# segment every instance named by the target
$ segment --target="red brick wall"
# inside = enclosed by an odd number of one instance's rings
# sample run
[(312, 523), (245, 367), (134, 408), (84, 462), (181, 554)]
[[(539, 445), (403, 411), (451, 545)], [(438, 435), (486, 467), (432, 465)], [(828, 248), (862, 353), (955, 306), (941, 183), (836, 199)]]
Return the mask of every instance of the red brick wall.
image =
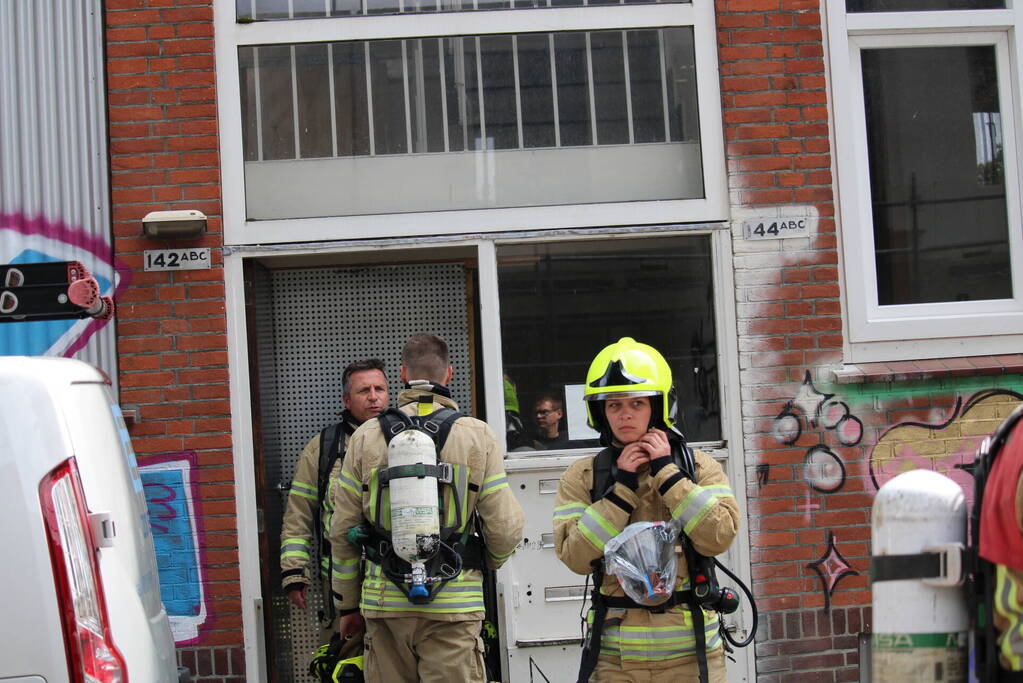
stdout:
[[(203, 555), (206, 619), (195, 642), (181, 647), (181, 657), (201, 681), (239, 682), (244, 680), (239, 582), (230, 423), (222, 250), (221, 199), (216, 110), (212, 4), (209, 0), (105, 0), (112, 215), (115, 256), (128, 271), (130, 285), (119, 301), (116, 315), (121, 405), (138, 413), (130, 432), (142, 467), (149, 457), (195, 451), (198, 465), (192, 474), (199, 482), (199, 546)], [(198, 209), (209, 217), (208, 233), (204, 238), (182, 241), (155, 241), (142, 237), (141, 218), (152, 210)], [(143, 250), (182, 247), (211, 247), (213, 269), (173, 272), (143, 272)]]
[[(870, 596), (864, 571), (841, 578), (825, 609), (821, 580), (810, 564), (826, 553), (828, 534), (838, 528), (836, 543), (845, 557), (862, 571), (870, 540), (867, 513), (873, 496), (858, 493), (860, 480), (846, 482), (842, 490), (826, 495), (813, 490), (803, 477), (803, 462), (816, 430), (804, 421), (801, 438), (788, 446), (774, 436), (777, 415), (798, 394), (807, 372), (818, 387), (827, 379), (828, 369), (841, 361), (841, 323), (826, 85), (819, 0), (717, 0), (717, 18), (726, 155), (734, 226), (735, 274), (747, 477), (748, 517), (754, 590), (762, 616), (756, 647), (758, 680), (858, 680), (857, 633), (868, 629)], [(752, 241), (742, 238), (742, 217), (770, 217), (782, 207), (813, 207), (818, 217), (816, 231), (808, 237)]]

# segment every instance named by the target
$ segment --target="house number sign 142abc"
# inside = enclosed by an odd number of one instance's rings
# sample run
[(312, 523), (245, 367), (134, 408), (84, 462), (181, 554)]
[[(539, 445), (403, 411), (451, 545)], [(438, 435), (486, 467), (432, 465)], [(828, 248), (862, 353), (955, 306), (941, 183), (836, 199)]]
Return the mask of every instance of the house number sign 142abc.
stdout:
[(183, 249), (151, 250), (144, 250), (144, 271), (164, 271), (210, 269), (211, 265), (210, 248), (185, 248)]

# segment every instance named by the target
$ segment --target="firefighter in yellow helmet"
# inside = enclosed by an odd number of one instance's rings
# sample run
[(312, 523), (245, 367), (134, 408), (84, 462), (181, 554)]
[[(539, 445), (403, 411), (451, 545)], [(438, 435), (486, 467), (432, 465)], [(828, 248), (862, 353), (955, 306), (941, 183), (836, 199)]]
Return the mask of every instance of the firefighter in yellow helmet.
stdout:
[[(669, 365), (655, 348), (626, 337), (600, 351), (589, 368), (584, 393), (590, 426), (599, 431), (604, 449), (599, 455), (574, 461), (561, 478), (554, 510), (555, 549), (559, 559), (577, 574), (595, 574), (595, 591), (588, 619), (591, 623), (579, 680), (635, 682), (727, 681), (717, 612), (704, 610), (692, 596), (689, 563), (726, 552), (740, 525), (740, 511), (722, 468), (707, 454), (689, 448), (675, 426), (677, 405)], [(682, 530), (675, 591), (666, 602), (651, 610), (629, 599), (616, 578), (600, 569), (606, 544), (630, 524), (673, 520)], [(696, 581), (704, 577), (698, 570), (692, 572)]]

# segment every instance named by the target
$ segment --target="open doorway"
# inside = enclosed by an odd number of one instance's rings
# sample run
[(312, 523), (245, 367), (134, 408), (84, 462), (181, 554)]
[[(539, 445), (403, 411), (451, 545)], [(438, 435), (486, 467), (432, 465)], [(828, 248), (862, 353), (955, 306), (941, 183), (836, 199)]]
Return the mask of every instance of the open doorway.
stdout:
[(324, 427), (337, 422), (342, 406), (341, 375), (346, 364), (369, 357), (385, 361), (392, 406), (401, 388), (399, 377), (400, 353), (404, 342), (416, 332), (432, 332), (447, 339), (456, 373), (449, 388), (462, 411), (482, 418), (483, 401), (478, 398), (477, 267), (474, 247), (431, 250), (384, 251), (248, 259), (245, 263), (246, 300), (252, 397), (254, 465), (259, 526), (260, 560), (268, 681), (283, 683), (311, 680), (307, 672), (310, 657), (319, 644), (321, 619), (326, 605), (316, 573), (320, 558), (312, 557), (308, 607), (305, 611), (292, 604), (282, 589), (279, 553), (282, 519), (299, 454), (306, 443)]

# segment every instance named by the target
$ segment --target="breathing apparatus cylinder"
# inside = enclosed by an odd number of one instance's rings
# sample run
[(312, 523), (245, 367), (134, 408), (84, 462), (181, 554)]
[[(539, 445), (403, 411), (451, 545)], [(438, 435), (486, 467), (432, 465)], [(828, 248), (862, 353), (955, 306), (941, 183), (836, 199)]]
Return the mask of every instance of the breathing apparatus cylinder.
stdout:
[[(947, 477), (929, 470), (915, 470), (899, 475), (881, 487), (872, 507), (872, 597), (873, 603), (872, 680), (879, 683), (926, 679), (932, 681), (964, 681), (967, 677), (969, 616), (965, 592), (962, 586), (961, 551), (966, 538), (966, 502), (960, 486)], [(926, 566), (927, 562), (941, 566), (937, 573)], [(933, 578), (911, 578), (915, 574)]]
[[(392, 546), (396, 555), (410, 564), (412, 568), (409, 596), (409, 600), (428, 599), (429, 592), (425, 584), (427, 576), (424, 562), (437, 553), (440, 543), (440, 532), (438, 502), (438, 483), (436, 477), (423, 475), (392, 478), (389, 483)], [(419, 464), (432, 466), (437, 464), (435, 444), (429, 436), (417, 430), (410, 429), (401, 432), (394, 437), (388, 446), (388, 466), (392, 468)]]

